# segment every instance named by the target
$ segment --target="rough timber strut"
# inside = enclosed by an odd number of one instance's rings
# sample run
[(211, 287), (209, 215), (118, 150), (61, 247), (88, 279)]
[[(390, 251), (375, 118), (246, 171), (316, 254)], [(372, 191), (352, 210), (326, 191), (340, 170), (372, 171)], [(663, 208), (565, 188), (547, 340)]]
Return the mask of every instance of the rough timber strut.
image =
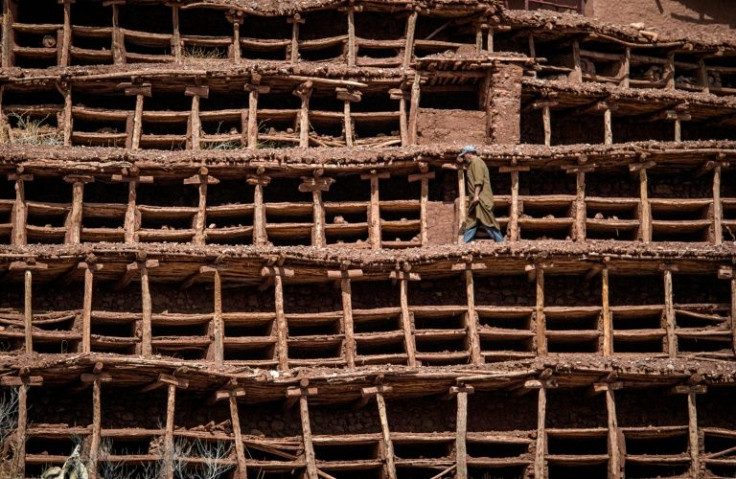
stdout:
[[(0, 478), (56, 478), (70, 455), (94, 479), (405, 479), (736, 478), (736, 8), (726, 0), (0, 0)], [(495, 213), (506, 239), (499, 245), (482, 235), (466, 245), (459, 230), (467, 210), (465, 171), (455, 158), (466, 144), (474, 145), (490, 171)]]

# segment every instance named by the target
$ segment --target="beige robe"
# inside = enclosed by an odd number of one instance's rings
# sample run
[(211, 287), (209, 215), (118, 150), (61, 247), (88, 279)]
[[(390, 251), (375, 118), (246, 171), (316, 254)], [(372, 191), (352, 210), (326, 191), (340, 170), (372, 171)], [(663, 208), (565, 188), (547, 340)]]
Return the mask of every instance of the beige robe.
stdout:
[[(500, 230), (500, 227), (494, 215), (493, 210), (494, 203), (493, 194), (490, 183), (490, 176), (489, 171), (484, 161), (478, 157), (474, 157), (469, 163), (465, 174), (466, 178), (466, 187), (468, 195), (467, 201), (468, 209), (466, 218), (463, 226), (465, 230), (474, 227), (479, 222), (483, 225), (495, 228)], [(478, 203), (472, 207), (470, 206), (473, 199), (476, 186), (481, 186)]]

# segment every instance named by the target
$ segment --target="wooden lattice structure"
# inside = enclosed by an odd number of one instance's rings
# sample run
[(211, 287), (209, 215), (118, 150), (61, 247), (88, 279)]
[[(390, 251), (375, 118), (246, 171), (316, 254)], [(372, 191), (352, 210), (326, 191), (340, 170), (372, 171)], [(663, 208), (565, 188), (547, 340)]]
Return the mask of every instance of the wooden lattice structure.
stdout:
[[(665, 37), (643, 28), (602, 23), (566, 11), (583, 12), (583, 1), (359, 0), (342, 1), (190, 0), (3, 0), (0, 84), (0, 336), (0, 477), (33, 478), (64, 462), (77, 443), (92, 479), (178, 479), (209, 470), (211, 478), (404, 479), (732, 477), (736, 474), (736, 147), (736, 41)], [(466, 173), (456, 154), (470, 142), (490, 169), (497, 217), (507, 238), (500, 246), (484, 239), (464, 245), (459, 231), (467, 205)]]

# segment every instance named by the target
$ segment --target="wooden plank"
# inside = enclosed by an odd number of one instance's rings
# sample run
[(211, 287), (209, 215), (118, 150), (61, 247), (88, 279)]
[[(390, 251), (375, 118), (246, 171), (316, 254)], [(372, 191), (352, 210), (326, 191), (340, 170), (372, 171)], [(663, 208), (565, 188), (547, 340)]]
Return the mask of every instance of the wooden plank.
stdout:
[(667, 350), (670, 358), (676, 358), (677, 354), (677, 337), (675, 331), (675, 318), (673, 294), (672, 273), (671, 269), (665, 269), (663, 273), (664, 279), (665, 311), (664, 312), (665, 326), (667, 334)]
[(382, 244), (382, 239), (380, 209), (379, 180), (389, 178), (389, 173), (379, 173), (373, 170), (368, 174), (361, 175), (361, 179), (370, 179), (370, 201), (368, 214), (369, 234), (369, 238), (372, 249), (376, 250), (381, 248)]
[(32, 333), (33, 329), (32, 320), (33, 315), (32, 304), (32, 273), (29, 269), (24, 272), (24, 319), (25, 341), (25, 350), (26, 354), (32, 354), (33, 350), (33, 338)]
[(348, 100), (344, 100), (344, 126), (346, 146), (351, 148), (353, 145), (353, 140), (354, 134), (353, 127), (354, 129), (353, 122), (351, 116), (351, 102)]
[(456, 455), (456, 479), (468, 479), (467, 460), (467, 451), (466, 444), (468, 405), (468, 392), (464, 391), (457, 392), (457, 409), (456, 432), (456, 445), (455, 449)]
[(290, 48), (290, 57), (289, 57), (291, 65), (296, 65), (299, 60), (299, 24), (304, 22), (299, 13), (295, 13), (292, 19), (288, 19), (291, 24), (292, 22), (292, 34)]
[(543, 356), (547, 354), (546, 321), (544, 309), (545, 302), (544, 293), (544, 270), (540, 265), (536, 265), (536, 308), (535, 312), (536, 322), (536, 341), (537, 353), (539, 356)]
[(389, 427), (387, 411), (385, 401), (382, 393), (378, 391), (376, 398), (379, 415), (379, 419), (381, 426), (383, 444), (385, 452), (385, 472), (388, 479), (396, 479), (397, 477), (395, 462), (395, 455)]
[[(547, 476), (546, 457), (547, 450), (546, 421), (546, 401), (547, 403), (546, 390), (544, 387), (539, 387), (538, 392), (537, 419), (538, 419), (534, 466), (534, 479), (545, 479)], [(542, 277), (542, 274), (537, 275)]]
[(246, 460), (239, 415), (237, 397), (234, 393), (229, 396), (229, 402), (232, 426), (235, 445), (237, 462), (238, 466), (235, 472), (235, 479), (247, 479), (247, 473)]

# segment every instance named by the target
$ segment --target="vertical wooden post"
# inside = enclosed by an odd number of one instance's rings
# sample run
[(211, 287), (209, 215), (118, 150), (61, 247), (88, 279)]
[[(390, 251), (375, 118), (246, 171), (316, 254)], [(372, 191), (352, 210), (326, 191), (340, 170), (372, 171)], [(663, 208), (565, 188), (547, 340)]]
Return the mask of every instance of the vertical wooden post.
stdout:
[(254, 185), (255, 189), (254, 194), (253, 238), (255, 246), (263, 246), (267, 244), (268, 240), (266, 226), (266, 214), (264, 202), (264, 194), (263, 189), (270, 184), (271, 178), (260, 174), (256, 176), (250, 176), (247, 180), (248, 184)]
[(483, 38), (482, 23), (478, 21), (475, 25), (475, 39), (476, 53), (479, 54), (483, 51)]
[[(16, 454), (17, 465), (16, 470), (16, 477), (25, 478), (26, 446), (26, 438), (28, 423), (28, 390), (29, 386), (24, 383), (18, 387), (18, 418), (16, 430), (17, 431)], [(9, 3), (7, 0), (5, 3)]]
[(15, 33), (13, 26), (17, 12), (17, 3), (7, 0), (3, 2), (2, 31), (2, 68), (8, 68), (15, 65), (15, 58), (14, 49), (16, 45), (15, 38)]
[(275, 309), (277, 336), (277, 346), (276, 350), (279, 368), (281, 370), (287, 370), (289, 365), (288, 360), (288, 324), (285, 316), (284, 305), (283, 276), (294, 276), (294, 271), (279, 265), (277, 266), (266, 266), (262, 268), (261, 273), (262, 277), (267, 278), (272, 278), (274, 283)]
[(607, 383), (600, 386), (605, 387), (606, 405), (607, 412), (608, 446), (609, 461), (608, 462), (608, 479), (621, 479), (623, 476), (623, 472), (621, 456), (621, 439), (618, 427), (614, 390), (622, 387), (621, 383)]
[(71, 183), (73, 190), (73, 197), (70, 211), (67, 217), (65, 226), (67, 230), (65, 239), (65, 243), (70, 244), (79, 244), (81, 241), (83, 215), (83, 206), (84, 184), (94, 182), (94, 176), (78, 175), (68, 175), (63, 178), (67, 183)]
[(369, 233), (369, 237), (372, 249), (376, 250), (381, 248), (382, 244), (382, 239), (380, 209), (379, 179), (388, 179), (391, 173), (385, 172), (379, 173), (375, 170), (371, 170), (370, 173), (361, 175), (361, 179), (366, 180), (370, 180), (370, 202), (368, 214)]
[(173, 462), (174, 450), (174, 440), (173, 436), (175, 424), (176, 396), (176, 385), (172, 384), (168, 384), (166, 427), (164, 441), (164, 457), (163, 461), (164, 477), (167, 479), (174, 479), (174, 466)]
[(126, 244), (138, 243), (137, 233), (139, 222), (139, 217), (136, 204), (137, 200), (137, 187), (139, 183), (150, 184), (154, 181), (153, 176), (140, 176), (138, 167), (135, 166), (123, 169), (122, 174), (116, 174), (112, 176), (112, 182), (123, 182), (128, 183), (128, 202), (124, 221), (125, 239)]
[(465, 263), (456, 264), (452, 266), (453, 271), (464, 271), (466, 287), (467, 313), (466, 312), (467, 345), (470, 351), (470, 359), (472, 364), (484, 364), (484, 359), (482, 355), (478, 327), (478, 318), (475, 306), (474, 283), (474, 279), (473, 270), (487, 269), (485, 263), (473, 263), (472, 255), (464, 256)]
[(193, 240), (193, 245), (203, 246), (206, 242), (206, 228), (207, 192), (208, 185), (212, 185), (220, 183), (218, 179), (209, 175), (208, 167), (200, 167), (198, 174), (192, 176), (182, 181), (186, 185), (198, 185), (198, 207), (196, 215), (193, 220), (194, 235)]
[(240, 29), (244, 19), (243, 11), (237, 11), (231, 10), (226, 15), (227, 19), (233, 24), (233, 38), (230, 51), (230, 57), (233, 62), (238, 63), (242, 61), (242, 53), (240, 37)]
[(651, 208), (648, 196), (648, 185), (647, 168), (654, 165), (654, 162), (634, 164), (628, 166), (631, 172), (639, 171), (640, 193), (639, 220), (640, 220), (639, 237), (641, 241), (646, 243), (652, 241), (652, 223)]
[(291, 387), (287, 389), (287, 398), (298, 398), (300, 410), (300, 415), (302, 428), (303, 444), (306, 466), (306, 477), (309, 479), (319, 479), (319, 472), (316, 465), (316, 460), (312, 436), (310, 417), (309, 413), (308, 396), (315, 395), (319, 392), (316, 388), (308, 388), (309, 381), (303, 378), (300, 382), (300, 387)]
[(416, 348), (414, 334), (414, 322), (413, 315), (409, 309), (408, 302), (408, 286), (409, 280), (418, 281), (422, 278), (416, 273), (410, 273), (411, 265), (405, 262), (403, 268), (392, 271), (390, 277), (399, 282), (400, 290), (401, 319), (404, 336), (405, 349), (407, 356), (407, 364), (410, 368), (418, 366), (416, 358)]
[(105, 3), (111, 5), (112, 11), (112, 22), (111, 20), (112, 27), (111, 50), (113, 58), (113, 63), (117, 65), (125, 63), (125, 55), (124, 34), (120, 28), (119, 13), (119, 5), (124, 5), (125, 1), (123, 0), (111, 0)]
[(309, 115), (309, 104), (313, 86), (313, 84), (310, 80), (301, 84), (294, 90), (293, 94), (301, 99), (301, 105), (299, 115), (299, 127), (300, 139), (299, 148), (307, 148), (309, 145), (309, 132), (310, 128)]
[(71, 46), (72, 36), (71, 13), (71, 6), (72, 0), (64, 0), (59, 3), (63, 3), (63, 21), (62, 40), (60, 45), (58, 46), (59, 50), (58, 55), (58, 65), (62, 67), (67, 67), (70, 63)]
[(704, 58), (700, 58), (698, 61), (698, 70), (699, 82), (701, 86), (703, 93), (710, 94), (710, 87), (707, 68), (705, 62)]
[(241, 427), (239, 416), (237, 397), (246, 395), (246, 390), (241, 388), (229, 392), (229, 405), (235, 445), (237, 462), (238, 464), (234, 479), (247, 479), (247, 468), (246, 464), (245, 451), (243, 443)]
[(519, 194), (519, 175), (520, 171), (529, 171), (530, 167), (512, 167), (501, 167), (499, 170), (500, 173), (510, 172), (511, 184), (511, 199), (509, 215), (509, 222), (507, 227), (508, 231), (509, 241), (513, 242), (518, 241), (520, 237), (519, 226), (520, 207)]
[(347, 15), (348, 31), (347, 59), (348, 67), (352, 67), (356, 66), (356, 58), (357, 54), (355, 24), (355, 16), (356, 7), (352, 5), (349, 5), (346, 10)]
[(665, 306), (664, 310), (667, 344), (667, 349), (669, 357), (673, 359), (677, 357), (677, 339), (675, 331), (675, 315), (673, 299), (673, 293), (672, 270), (669, 268), (665, 268), (663, 273), (664, 277), (664, 286)]
[(24, 168), (22, 165), (17, 167), (16, 172), (8, 174), (8, 181), (15, 181), (15, 199), (11, 216), (12, 227), (11, 242), (12, 246), (21, 246), (27, 244), (27, 235), (26, 231), (27, 217), (27, 208), (25, 196), (25, 181), (33, 181), (33, 175), (24, 173)]
[(713, 240), (715, 245), (721, 245), (723, 241), (723, 227), (722, 229), (723, 213), (721, 193), (722, 165), (717, 164), (714, 168), (713, 181)]
[(528, 35), (529, 56), (532, 60), (536, 60), (536, 52), (534, 34), (532, 30), (528, 30)]
[(152, 87), (150, 83), (143, 83), (145, 84), (132, 86), (125, 89), (125, 96), (136, 96), (136, 101), (135, 110), (133, 116), (132, 130), (128, 132), (129, 148), (137, 151), (140, 147), (140, 143), (142, 132), (142, 117), (144, 105), (144, 97), (152, 97)]
[(205, 86), (191, 86), (185, 88), (185, 95), (192, 97), (191, 109), (189, 117), (187, 144), (190, 149), (197, 150), (201, 149), (201, 142), (202, 126), (200, 116), (200, 102), (201, 98), (207, 99), (209, 96), (209, 87)]
[(630, 69), (631, 61), (631, 48), (626, 46), (623, 60), (622, 71), (623, 75), (620, 84), (623, 88), (630, 88), (630, 75), (631, 67)]
[(613, 342), (614, 336), (612, 318), (610, 309), (609, 274), (609, 268), (605, 265), (601, 271), (602, 285), (602, 309), (603, 331), (603, 356), (605, 357), (612, 356), (614, 352)]
[(214, 357), (215, 365), (220, 366), (224, 364), (224, 330), (223, 315), (222, 292), (222, 281), (220, 269), (216, 266), (204, 266), (199, 269), (201, 274), (212, 272), (214, 275), (214, 310), (213, 315)]
[(357, 352), (357, 347), (354, 334), (354, 327), (352, 303), (351, 280), (353, 278), (361, 277), (364, 272), (360, 269), (348, 269), (348, 264), (343, 264), (340, 270), (327, 272), (328, 279), (339, 280), (340, 282), (343, 313), (343, 323), (342, 328), (345, 339), (344, 342), (344, 350), (346, 363), (349, 368), (355, 367)]
[(466, 217), (468, 213), (465, 173), (465, 169), (463, 165), (457, 169), (458, 175), (458, 212), (457, 216), (458, 226), (457, 230), (458, 234), (457, 242), (460, 246), (464, 244), (463, 229)]
[[(534, 479), (545, 479), (547, 475), (546, 455), (547, 451), (546, 420), (546, 412), (547, 396), (545, 387), (539, 387), (538, 391), (537, 426), (537, 432), (534, 467)], [(538, 277), (541, 276), (538, 272)], [(540, 269), (540, 273), (543, 271)]]
[(718, 271), (718, 279), (723, 280), (727, 280), (730, 282), (731, 300), (729, 320), (729, 327), (731, 331), (731, 343), (732, 353), (736, 356), (736, 272), (733, 267), (725, 266), (721, 266)]
[(362, 92), (355, 90), (350, 90), (346, 88), (336, 88), (337, 100), (342, 100), (344, 105), (343, 120), (345, 136), (346, 146), (352, 147), (354, 142), (354, 125), (351, 114), (351, 102), (360, 102), (362, 99)]
[(414, 56), (414, 45), (416, 25), (418, 16), (418, 10), (412, 11), (407, 20), (406, 31), (406, 42), (404, 50), (402, 65), (406, 69), (411, 63)]
[(474, 392), (474, 388), (469, 386), (450, 387), (450, 393), (457, 395), (456, 441), (455, 451), (456, 453), (456, 464), (455, 479), (468, 479), (467, 460), (467, 449), (466, 445), (468, 406), (468, 394)]
[(92, 436), (89, 455), (89, 478), (94, 479), (98, 478), (97, 467), (101, 438), (101, 423), (102, 419), (101, 414), (101, 379), (98, 377), (93, 380), (93, 419)]
[(575, 211), (574, 237), (576, 242), (585, 242), (587, 234), (586, 228), (587, 212), (585, 198), (586, 189), (585, 176), (585, 169), (581, 168), (578, 168), (576, 174), (576, 188)]
[(147, 255), (144, 251), (137, 255), (136, 261), (128, 264), (126, 268), (126, 273), (116, 287), (120, 289), (124, 288), (130, 281), (137, 270), (140, 274), (142, 305), (142, 330), (141, 353), (144, 356), (152, 356), (152, 302), (149, 284), (149, 269), (159, 267), (159, 261), (155, 259), (147, 259)]
[(417, 130), (419, 111), (421, 92), (421, 74), (417, 70), (414, 75), (414, 79), (412, 85), (408, 127), (409, 143), (411, 145), (417, 145)]
[(103, 268), (103, 265), (97, 264), (94, 256), (90, 255), (87, 260), (78, 264), (78, 268), (84, 270), (84, 292), (82, 316), (82, 353), (91, 353), (91, 321), (93, 290), (93, 283), (94, 273)]
[(664, 67), (664, 71), (663, 73), (666, 83), (666, 90), (672, 90), (676, 88), (675, 79), (675, 53), (676, 52), (672, 51), (667, 53), (667, 62)]
[(674, 142), (678, 143), (682, 141), (682, 124), (680, 118), (676, 118), (674, 121)]
[(33, 354), (33, 326), (32, 321), (33, 317), (32, 298), (32, 272), (28, 268), (24, 273), (24, 319), (25, 341), (25, 354)]
[(492, 54), (495, 50), (494, 43), (494, 28), (492, 25), (488, 25), (487, 34), (487, 51)]
[(287, 22), (292, 24), (292, 35), (290, 49), (290, 54), (288, 58), (290, 61), (291, 65), (296, 65), (298, 62), (300, 57), (299, 54), (299, 25), (305, 23), (305, 21), (299, 13), (295, 13), (292, 18), (287, 19)]
[[(325, 228), (325, 214), (322, 196), (322, 192), (327, 192), (335, 180), (331, 178), (316, 177), (302, 177), (303, 182), (299, 186), (299, 191), (304, 193), (311, 192), (313, 201), (313, 222), (311, 240), (313, 246), (324, 247), (326, 243)], [(321, 170), (317, 170), (314, 175), (322, 174)]]
[(399, 101), (399, 121), (400, 127), (401, 145), (404, 147), (409, 146), (411, 141), (409, 133), (408, 121), (406, 109), (406, 101), (411, 98), (411, 94), (400, 88), (390, 89), (389, 92), (390, 99)]
[(551, 126), (551, 117), (550, 102), (544, 102), (542, 109), (543, 126), (544, 134), (544, 142), (545, 146), (551, 146), (551, 133), (552, 135)]
[(573, 70), (570, 76), (570, 78), (573, 83), (582, 83), (583, 81), (582, 62), (580, 52), (580, 43), (578, 39), (575, 39), (572, 44), (573, 62)]
[[(385, 451), (385, 465), (386, 475), (388, 479), (396, 479), (397, 477), (395, 462), (395, 456), (392, 439), (391, 439), (386, 406), (383, 394), (385, 392), (389, 392), (392, 388), (384, 386), (378, 386), (379, 391), (376, 394), (376, 398), (379, 415), (379, 420), (381, 424), (382, 438)], [(365, 393), (366, 389), (363, 390)]]
[(252, 84), (245, 84), (244, 89), (249, 92), (249, 103), (247, 129), (247, 144), (249, 149), (258, 149), (258, 125), (257, 112), (259, 95), (269, 93), (270, 91), (270, 86), (260, 85), (260, 76), (256, 74), (252, 74)]
[(59, 88), (63, 95), (64, 99), (64, 107), (62, 131), (63, 139), (63, 145), (67, 147), (72, 146), (73, 124), (73, 113), (72, 90), (71, 85), (64, 81), (59, 87)]
[(612, 112), (610, 107), (606, 106), (604, 113), (604, 145), (612, 145), (613, 143), (612, 117)]
[(420, 236), (421, 244), (423, 247), (428, 245), (427, 210), (428, 199), (429, 193), (429, 180), (435, 178), (435, 172), (429, 172), (427, 163), (420, 163), (420, 169), (421, 173), (409, 175), (407, 180), (410, 182), (420, 181)]
[(172, 51), (176, 63), (181, 63), (183, 59), (183, 47), (180, 30), (180, 6), (176, 4), (171, 4), (172, 12), (172, 20), (173, 30), (171, 44), (173, 52)]
[(687, 395), (688, 409), (689, 453), (691, 458), (690, 473), (690, 477), (695, 478), (701, 477), (700, 458), (700, 446), (698, 428), (696, 396), (696, 388), (691, 388)]
[(533, 266), (536, 273), (535, 277), (536, 283), (536, 328), (537, 354), (540, 356), (544, 356), (548, 353), (546, 333), (546, 318), (544, 309), (545, 305), (544, 288), (544, 277), (545, 273), (542, 265), (538, 264)]

